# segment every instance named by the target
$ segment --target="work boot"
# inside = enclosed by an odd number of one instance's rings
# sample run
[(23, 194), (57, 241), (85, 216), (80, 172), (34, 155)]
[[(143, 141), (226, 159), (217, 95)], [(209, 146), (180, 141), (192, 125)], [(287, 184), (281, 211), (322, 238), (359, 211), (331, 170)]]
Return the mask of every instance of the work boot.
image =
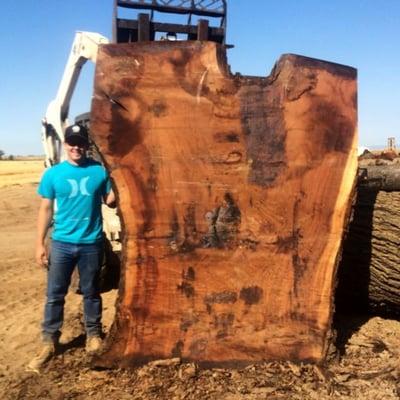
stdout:
[(50, 360), (55, 353), (55, 344), (52, 342), (45, 342), (39, 354), (30, 361), (27, 367), (27, 371), (31, 371), (39, 373), (40, 369), (44, 364)]
[(85, 349), (88, 354), (92, 354), (96, 353), (100, 351), (102, 347), (102, 338), (101, 340), (100, 336), (88, 336), (86, 342), (86, 347)]

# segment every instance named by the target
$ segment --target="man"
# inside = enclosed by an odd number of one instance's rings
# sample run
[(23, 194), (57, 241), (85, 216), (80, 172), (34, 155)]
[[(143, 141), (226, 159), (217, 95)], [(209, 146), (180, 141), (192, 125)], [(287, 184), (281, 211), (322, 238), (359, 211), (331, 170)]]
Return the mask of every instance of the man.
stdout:
[[(37, 192), (42, 198), (39, 210), (37, 229), (36, 261), (48, 269), (47, 297), (42, 328), (43, 349), (40, 354), (31, 361), (28, 368), (36, 370), (54, 354), (63, 322), (64, 301), (69, 287), (73, 270), (77, 266), (80, 278), (80, 290), (83, 296), (85, 329), (87, 337), (85, 350), (90, 353), (98, 351), (101, 346), (101, 336), (102, 330), (101, 321), (102, 305), (99, 287), (99, 278), (102, 255), (102, 242), (103, 238), (101, 209), (102, 199), (107, 206), (115, 207), (115, 199), (107, 172), (101, 164), (86, 157), (89, 144), (87, 130), (79, 125), (72, 125), (66, 129), (64, 147), (67, 160), (50, 168), (44, 173)], [(45, 240), (54, 216), (54, 223), (50, 253), (48, 257)]]

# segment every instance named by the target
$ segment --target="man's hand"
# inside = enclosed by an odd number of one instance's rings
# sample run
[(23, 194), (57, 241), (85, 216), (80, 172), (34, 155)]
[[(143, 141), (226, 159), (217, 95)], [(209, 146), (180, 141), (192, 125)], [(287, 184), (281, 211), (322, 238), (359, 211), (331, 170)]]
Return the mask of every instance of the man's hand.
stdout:
[(48, 266), (48, 255), (47, 251), (46, 246), (42, 245), (38, 245), (36, 249), (36, 260), (37, 264), (45, 268), (49, 267)]
[(109, 193), (103, 197), (103, 200), (106, 205), (111, 208), (116, 208), (116, 198), (113, 190), (111, 189)]
[(39, 209), (37, 228), (36, 253), (36, 261), (39, 265), (48, 268), (48, 254), (46, 244), (46, 237), (53, 215), (53, 200), (45, 198), (42, 198)]

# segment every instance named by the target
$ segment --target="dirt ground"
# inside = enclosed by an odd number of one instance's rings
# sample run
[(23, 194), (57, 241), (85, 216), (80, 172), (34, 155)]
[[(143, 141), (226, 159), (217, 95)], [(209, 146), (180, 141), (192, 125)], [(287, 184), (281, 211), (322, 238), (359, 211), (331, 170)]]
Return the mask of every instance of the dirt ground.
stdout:
[[(92, 368), (90, 362), (84, 351), (84, 339), (81, 321), (81, 299), (79, 295), (68, 294), (65, 323), (62, 340), (64, 344), (55, 358), (38, 374), (25, 371), (25, 366), (40, 347), (40, 328), (46, 280), (45, 272), (34, 263), (35, 222), (39, 200), (35, 193), (40, 173), (36, 172), (30, 179), (19, 181), (18, 173), (11, 182), (2, 178), (4, 171), (0, 163), (0, 186), (2, 193), (0, 208), (0, 274), (2, 284), (0, 288), (0, 399), (105, 399), (111, 400), (138, 399), (296, 399), (371, 399), (400, 399), (400, 321), (377, 317), (350, 316), (338, 318), (338, 350), (326, 365), (318, 366), (285, 362), (269, 362), (249, 366), (240, 370), (224, 369), (200, 370), (195, 364), (181, 363), (179, 359), (156, 362), (132, 370), (100, 370)], [(103, 295), (105, 331), (109, 329), (113, 316), (116, 292), (112, 291)]]

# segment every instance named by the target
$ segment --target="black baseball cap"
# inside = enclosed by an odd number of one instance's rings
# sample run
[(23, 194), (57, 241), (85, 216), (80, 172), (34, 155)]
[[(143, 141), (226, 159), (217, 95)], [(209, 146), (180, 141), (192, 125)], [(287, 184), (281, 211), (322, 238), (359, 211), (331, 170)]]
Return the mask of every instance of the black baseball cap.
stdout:
[(87, 129), (83, 126), (82, 125), (74, 124), (75, 125), (71, 125), (66, 128), (64, 138), (65, 136), (65, 142), (69, 143), (70, 144), (82, 143), (88, 144), (89, 142), (88, 133)]

